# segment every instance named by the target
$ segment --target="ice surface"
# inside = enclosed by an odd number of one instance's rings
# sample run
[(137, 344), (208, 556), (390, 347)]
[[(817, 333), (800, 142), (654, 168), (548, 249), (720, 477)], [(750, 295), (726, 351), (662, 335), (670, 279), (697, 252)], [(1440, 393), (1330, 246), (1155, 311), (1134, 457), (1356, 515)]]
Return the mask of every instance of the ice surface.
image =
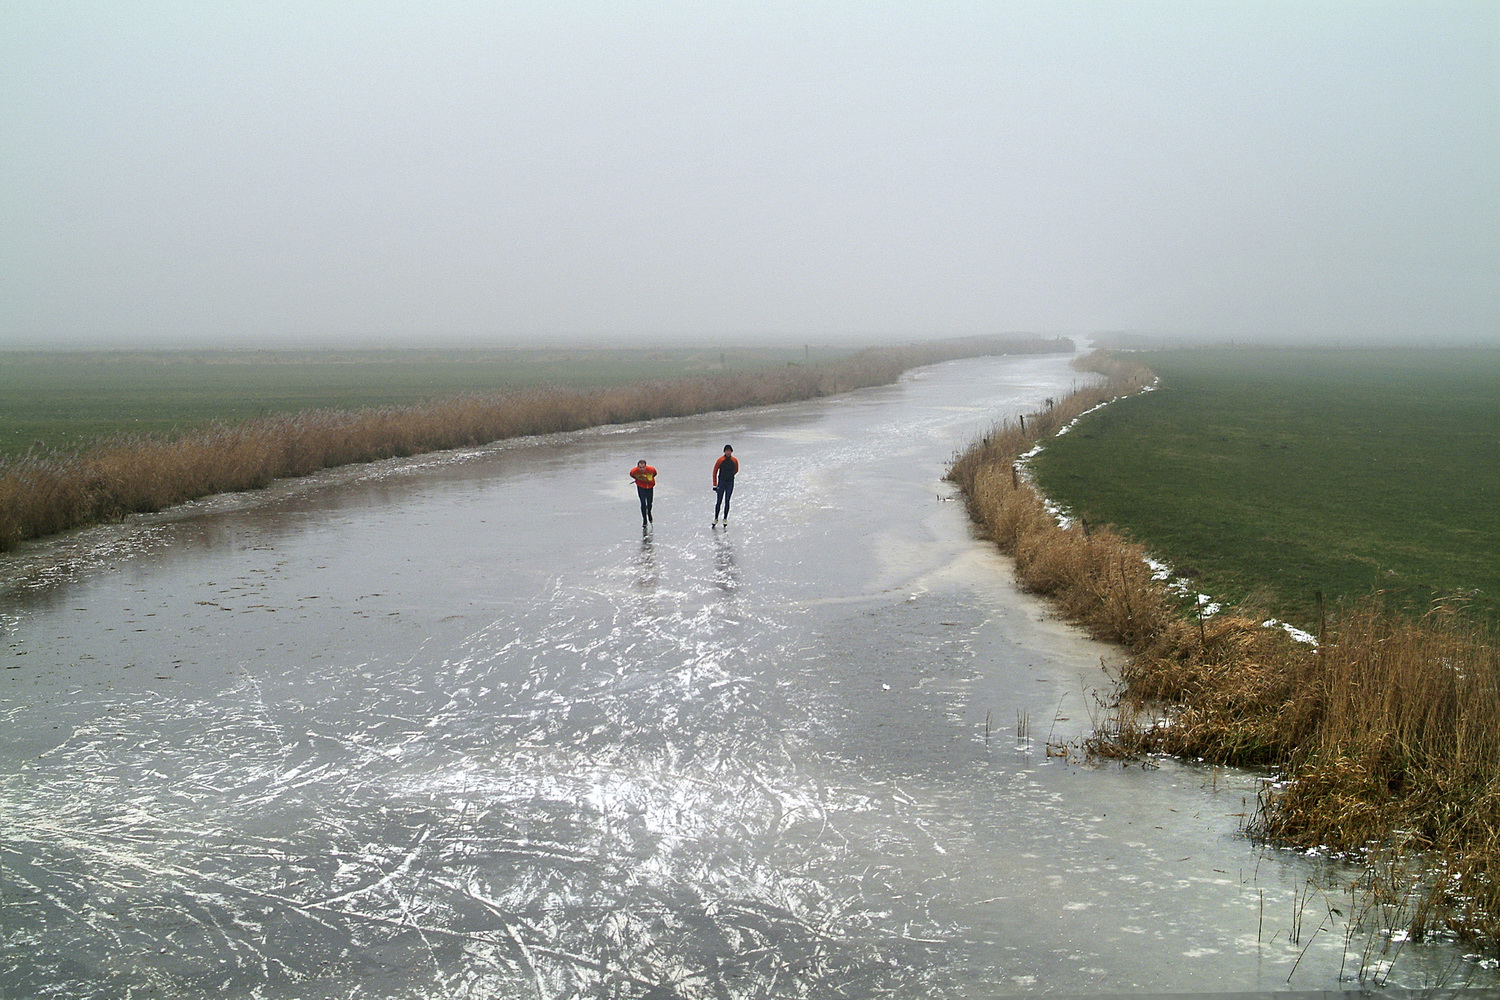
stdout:
[[(1006, 562), (970, 536), (961, 505), (944, 501), (943, 462), (998, 418), (1033, 409), (1076, 377), (1062, 358), (1015, 358), (943, 364), (899, 385), (832, 400), (568, 435), (338, 473), (56, 542), (66, 573), (30, 573), (0, 601), (0, 635), (13, 668), (0, 673), (0, 844), (5, 870), (2, 986), (6, 996), (441, 997), (985, 997), (1030, 992), (1331, 988), (1377, 973), (1408, 984), (1497, 982), (1451, 947), (1374, 939), (1337, 863), (1255, 847), (1238, 834), (1255, 776), (1176, 765), (1090, 767), (1050, 751), (1086, 733), (1111, 650), (1088, 641), (1010, 587)], [(743, 459), (732, 528), (712, 531), (708, 471), (727, 440)], [(612, 488), (642, 455), (661, 471), (654, 531), (641, 535), (633, 497)]]

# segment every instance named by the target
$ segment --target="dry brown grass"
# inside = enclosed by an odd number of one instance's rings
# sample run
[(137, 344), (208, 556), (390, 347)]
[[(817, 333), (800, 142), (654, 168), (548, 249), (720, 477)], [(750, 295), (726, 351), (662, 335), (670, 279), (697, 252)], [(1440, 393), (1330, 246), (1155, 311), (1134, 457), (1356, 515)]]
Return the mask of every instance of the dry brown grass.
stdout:
[(979, 354), (1036, 353), (1068, 349), (1063, 341), (992, 337), (945, 340), (903, 348), (869, 349), (837, 363), (624, 385), (593, 390), (552, 388), (443, 399), (422, 406), (310, 411), (216, 426), (178, 438), (113, 438), (76, 453), (35, 454), (0, 461), (0, 552), (23, 541), (140, 512), (156, 511), (211, 494), (262, 488), (276, 479), (303, 476), (331, 467), (481, 444), (503, 439), (812, 398), (890, 382), (912, 367)]
[[(1021, 456), (1089, 409), (1142, 387), (1152, 379), (1146, 369), (1110, 363), (1105, 383), (1080, 390), (1038, 414), (1001, 424), (955, 462), (948, 476), (963, 489), (972, 515), (1000, 548), (1015, 557), (1017, 577), (1026, 589), (1052, 598), (1071, 619), (1084, 625), (1094, 636), (1135, 646), (1147, 644), (1168, 617), (1169, 598), (1151, 579), (1142, 549), (1107, 531), (1090, 530), (1080, 523), (1061, 528), (1042, 498), (1016, 466)], [(1096, 355), (1091, 362), (1096, 367), (1110, 362)]]
[(1121, 643), (1133, 654), (1122, 672), (1122, 705), (1096, 743), (1114, 752), (1160, 752), (1221, 763), (1275, 768), (1283, 780), (1268, 787), (1252, 832), (1287, 845), (1325, 848), (1359, 857), (1400, 858), (1405, 875), (1386, 880), (1404, 893), (1419, 885), (1419, 901), (1398, 911), (1414, 936), (1445, 928), (1500, 947), (1500, 655), (1492, 635), (1451, 608), (1440, 607), (1419, 620), (1395, 617), (1371, 602), (1330, 620), (1316, 648), (1262, 624), (1265, 616), (1243, 611), (1200, 618), (1145, 567), (1143, 549), (1106, 528), (1059, 524), (1035, 489), (1014, 469), (1018, 458), (1076, 414), (1141, 386), (1150, 373), (1115, 365), (1106, 384), (1068, 399), (1039, 417), (999, 427), (956, 462), (949, 476), (964, 489), (974, 519), (1001, 548), (1014, 556), (1020, 585), (1053, 599), (1064, 614), (1097, 637)]

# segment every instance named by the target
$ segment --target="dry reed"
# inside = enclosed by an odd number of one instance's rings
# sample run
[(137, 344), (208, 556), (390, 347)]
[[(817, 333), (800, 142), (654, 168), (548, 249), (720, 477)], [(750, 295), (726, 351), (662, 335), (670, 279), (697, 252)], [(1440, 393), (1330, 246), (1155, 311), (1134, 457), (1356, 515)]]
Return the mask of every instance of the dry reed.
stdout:
[(1419, 621), (1393, 616), (1372, 601), (1331, 618), (1318, 645), (1301, 644), (1248, 610), (1201, 618), (1146, 567), (1143, 548), (1106, 527), (1060, 522), (1017, 465), (1022, 456), (1077, 415), (1107, 400), (1135, 391), (1151, 379), (1149, 371), (1117, 360), (1093, 358), (1108, 379), (1024, 421), (1003, 424), (961, 456), (950, 470), (980, 528), (1014, 559), (1020, 585), (1052, 599), (1063, 613), (1098, 638), (1121, 643), (1132, 655), (1122, 672), (1122, 705), (1093, 743), (1111, 754), (1160, 752), (1221, 763), (1275, 768), (1283, 779), (1268, 786), (1251, 832), (1287, 845), (1328, 848), (1355, 857), (1400, 857), (1407, 866), (1406, 890), (1419, 884), (1418, 901), (1400, 912), (1414, 938), (1436, 930), (1449, 930), (1500, 948), (1500, 656), (1492, 633), (1442, 605)]
[(939, 341), (907, 347), (864, 350), (840, 362), (808, 366), (794, 365), (739, 374), (655, 381), (596, 389), (543, 388), (442, 399), (421, 406), (310, 411), (213, 426), (175, 438), (116, 437), (78, 452), (35, 454), (0, 461), (0, 551), (10, 550), (22, 541), (142, 512), (151, 512), (212, 494), (262, 488), (276, 479), (302, 476), (337, 466), (482, 444), (502, 439), (813, 398), (891, 382), (911, 367), (980, 354), (1037, 353), (1071, 349), (1064, 340), (981, 337)]

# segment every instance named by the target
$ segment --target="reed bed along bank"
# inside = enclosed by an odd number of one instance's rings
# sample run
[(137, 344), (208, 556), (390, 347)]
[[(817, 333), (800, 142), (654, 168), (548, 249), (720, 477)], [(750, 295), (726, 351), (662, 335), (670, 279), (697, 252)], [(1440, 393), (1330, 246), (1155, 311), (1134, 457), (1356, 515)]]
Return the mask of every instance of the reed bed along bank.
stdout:
[(261, 488), (277, 479), (303, 476), (331, 467), (488, 443), (509, 438), (808, 399), (891, 382), (913, 367), (970, 355), (1070, 351), (1073, 345), (1063, 340), (1008, 337), (981, 337), (937, 341), (905, 347), (867, 349), (839, 362), (629, 384), (595, 389), (545, 388), (447, 398), (417, 406), (313, 410), (217, 425), (178, 437), (114, 437), (77, 452), (32, 454), (0, 461), (0, 552), (12, 549), (22, 541), (143, 512), (151, 512), (213, 494)]
[(1267, 784), (1250, 832), (1281, 844), (1380, 860), (1384, 916), (1417, 938), (1436, 931), (1455, 932), (1500, 952), (1500, 656), (1492, 631), (1444, 605), (1419, 618), (1392, 615), (1373, 602), (1339, 611), (1324, 624), (1316, 644), (1297, 640), (1249, 608), (1206, 616), (1150, 568), (1144, 548), (1109, 528), (1059, 518), (1019, 468), (1023, 456), (1094, 405), (1140, 390), (1153, 379), (1148, 369), (1096, 355), (1090, 365), (1107, 379), (1035, 415), (999, 426), (956, 460), (950, 472), (982, 531), (1013, 558), (1021, 586), (1051, 599), (1063, 614), (1098, 638), (1122, 644), (1132, 655), (1121, 673), (1121, 704), (1089, 745), (1095, 753), (1126, 756), (1157, 752), (1227, 764), (1270, 768), (1278, 779)]

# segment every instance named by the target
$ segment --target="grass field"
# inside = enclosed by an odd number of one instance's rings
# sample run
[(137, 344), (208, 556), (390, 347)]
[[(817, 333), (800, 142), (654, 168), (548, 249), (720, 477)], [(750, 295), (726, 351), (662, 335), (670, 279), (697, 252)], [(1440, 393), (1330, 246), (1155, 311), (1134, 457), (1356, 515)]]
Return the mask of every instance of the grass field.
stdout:
[(405, 406), (456, 395), (549, 385), (584, 388), (710, 373), (743, 371), (848, 357), (854, 349), (796, 348), (657, 349), (396, 350), (314, 351), (0, 352), (0, 456), (21, 454), (36, 446), (66, 449), (115, 434), (171, 434), (189, 431), (214, 422), (328, 407)]
[(1318, 591), (1332, 602), (1380, 593), (1401, 610), (1425, 610), (1434, 598), (1463, 594), (1481, 620), (1500, 620), (1500, 350), (1397, 350), (1202, 349), (1132, 354), (1161, 377), (1161, 390), (1118, 402), (1084, 419), (1074, 431), (1049, 443), (1032, 466), (1045, 493), (1094, 523), (1111, 523), (1192, 578), (1197, 589), (1237, 604), (1246, 600), (1280, 617), (1311, 628), (1319, 622)]

